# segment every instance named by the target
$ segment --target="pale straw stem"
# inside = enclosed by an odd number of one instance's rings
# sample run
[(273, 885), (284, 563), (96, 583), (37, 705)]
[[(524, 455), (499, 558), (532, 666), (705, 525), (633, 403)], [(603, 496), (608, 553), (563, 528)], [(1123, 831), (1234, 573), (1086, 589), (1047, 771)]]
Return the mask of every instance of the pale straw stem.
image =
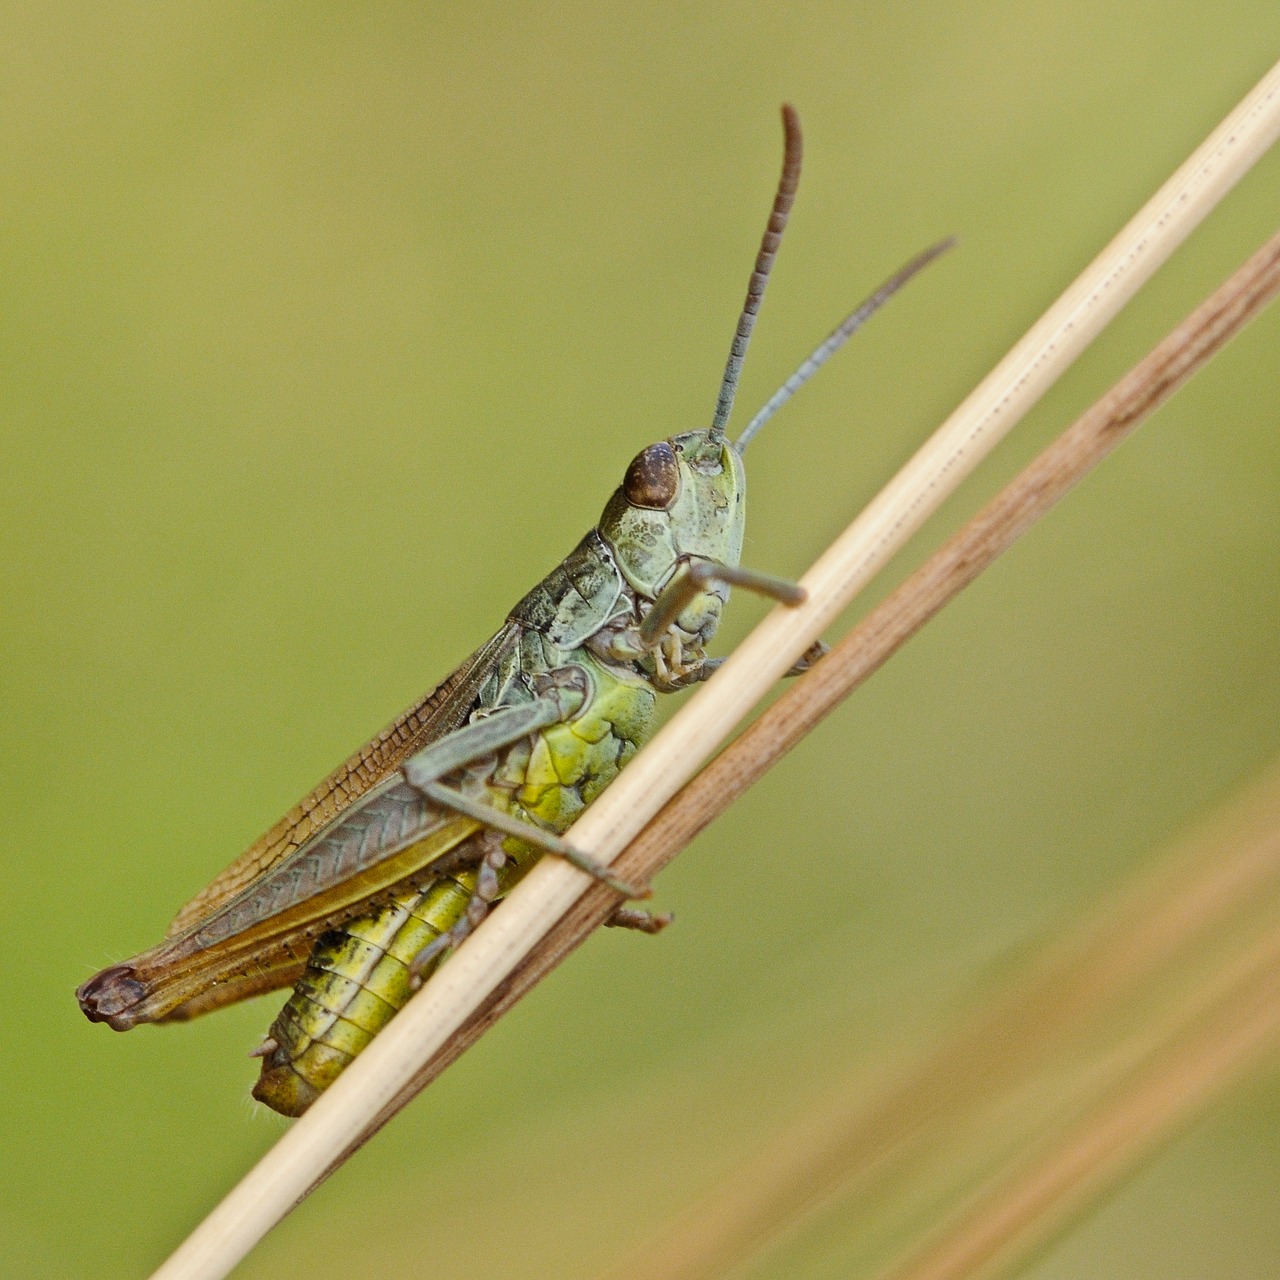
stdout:
[[(804, 680), (796, 683), (659, 812), (614, 864), (621, 875), (636, 883), (648, 882), (691, 841), (1010, 546), (1241, 329), (1280, 291), (1280, 232), (1192, 314), (841, 641)], [(617, 902), (614, 896), (594, 887), (566, 914), (484, 1005), (421, 1071), (378, 1120), (382, 1123), (439, 1073), (608, 917)]]

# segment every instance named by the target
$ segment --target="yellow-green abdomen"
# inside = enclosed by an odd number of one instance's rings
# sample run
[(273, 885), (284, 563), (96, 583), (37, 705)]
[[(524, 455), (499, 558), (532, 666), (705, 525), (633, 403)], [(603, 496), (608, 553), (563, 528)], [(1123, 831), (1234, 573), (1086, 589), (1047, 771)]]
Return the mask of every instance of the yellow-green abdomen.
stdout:
[[(384, 906), (320, 938), (305, 973), (269, 1033), (276, 1046), (265, 1056), (254, 1097), (285, 1115), (300, 1115), (403, 1006), (411, 993), (409, 965), (420, 952), (462, 918), (476, 882), (474, 870), (445, 875), (396, 895)], [(655, 699), (649, 686), (618, 676), (581, 654), (592, 675), (594, 691), (576, 720), (555, 725), (504, 753), (484, 787), (490, 804), (545, 828), (562, 833), (629, 760), (648, 733)], [(506, 893), (539, 856), (538, 848), (510, 838), (502, 844), (510, 859), (499, 878), (501, 892)]]
[(277, 1046), (265, 1057), (253, 1096), (284, 1115), (301, 1115), (403, 1005), (411, 993), (409, 965), (416, 955), (460, 919), (474, 887), (474, 873), (437, 878), (422, 891), (410, 890), (398, 894), (377, 911), (322, 936), (312, 953), (306, 972), (268, 1033)]

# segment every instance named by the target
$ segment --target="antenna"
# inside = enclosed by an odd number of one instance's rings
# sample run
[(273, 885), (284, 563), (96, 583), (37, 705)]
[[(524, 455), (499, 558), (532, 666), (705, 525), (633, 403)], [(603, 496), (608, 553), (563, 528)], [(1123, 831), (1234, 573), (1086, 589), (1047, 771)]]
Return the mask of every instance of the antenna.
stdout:
[(939, 242), (917, 255), (890, 277), (840, 323), (785, 382), (754, 417), (732, 446), (741, 455), (756, 433), (844, 344), (887, 300), (927, 265), (957, 244), (953, 235)]
[(740, 372), (766, 285), (794, 199), (800, 175), (803, 147), (800, 119), (794, 107), (784, 103), (781, 109), (784, 133), (784, 158), (778, 187), (731, 347), (708, 436), (711, 441), (722, 441), (733, 404)]

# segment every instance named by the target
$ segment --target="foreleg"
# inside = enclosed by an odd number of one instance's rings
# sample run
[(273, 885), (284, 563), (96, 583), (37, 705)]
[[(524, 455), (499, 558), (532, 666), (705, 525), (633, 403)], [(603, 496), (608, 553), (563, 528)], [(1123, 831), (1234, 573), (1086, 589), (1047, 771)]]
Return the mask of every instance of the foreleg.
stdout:
[(693, 560), (683, 565), (662, 590), (640, 625), (638, 635), (643, 650), (647, 651), (657, 647), (663, 636), (690, 603), (716, 583), (741, 587), (793, 607), (802, 604), (808, 595), (799, 584), (744, 568), (710, 560)]

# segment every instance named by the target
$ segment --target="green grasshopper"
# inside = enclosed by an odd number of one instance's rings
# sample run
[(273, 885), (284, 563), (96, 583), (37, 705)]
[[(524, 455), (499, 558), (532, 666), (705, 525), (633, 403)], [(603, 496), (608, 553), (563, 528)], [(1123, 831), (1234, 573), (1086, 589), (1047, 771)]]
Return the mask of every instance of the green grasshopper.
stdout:
[[(794, 605), (805, 597), (798, 586), (739, 567), (745, 512), (744, 449), (756, 432), (889, 296), (952, 243), (946, 240), (914, 258), (846, 318), (783, 385), (732, 444), (725, 433), (745, 352), (799, 180), (802, 146), (798, 115), (785, 105), (783, 171), (729, 355), (711, 426), (652, 443), (633, 459), (595, 529), (513, 609), (500, 630), (440, 684), (337, 769), (177, 914), (162, 943), (87, 980), (76, 993), (85, 1015), (121, 1031), (145, 1022), (183, 1020), (286, 985), (295, 989), (256, 1054), (263, 1059), (254, 1097), (285, 1115), (300, 1115), (392, 1017), (444, 956), (459, 945), (540, 856), (551, 852), (634, 900), (649, 890), (626, 884), (560, 836), (630, 760), (650, 732), (657, 696), (702, 681), (719, 665), (705, 653), (733, 585)], [(656, 933), (669, 919), (621, 905), (610, 923)]]

